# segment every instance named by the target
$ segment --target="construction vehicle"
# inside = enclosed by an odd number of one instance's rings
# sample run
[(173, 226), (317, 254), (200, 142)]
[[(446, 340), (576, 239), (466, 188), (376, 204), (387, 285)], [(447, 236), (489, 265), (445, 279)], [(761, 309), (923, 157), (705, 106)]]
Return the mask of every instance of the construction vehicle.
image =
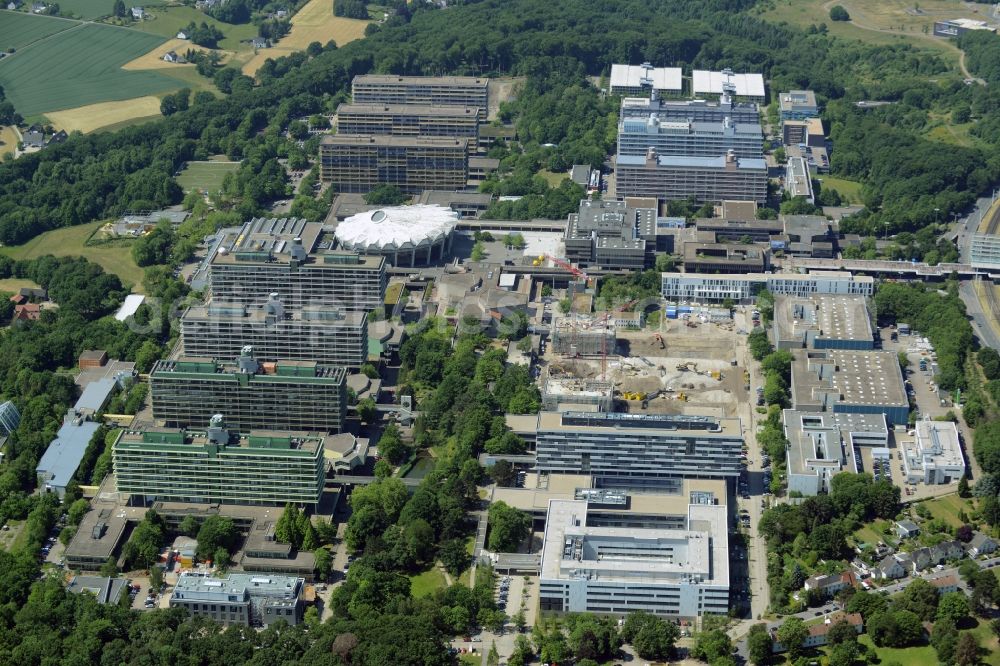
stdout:
[(697, 328), (697, 324), (693, 321), (689, 319), (686, 322), (686, 326), (690, 328)]
[(683, 393), (684, 392), (680, 392), (676, 395), (676, 399), (683, 402), (687, 402), (688, 398), (687, 394)]
[(720, 371), (716, 370), (711, 370), (709, 374), (713, 379), (717, 380), (721, 380), (722, 378), (722, 374)]
[(681, 363), (676, 366), (676, 370), (681, 372), (688, 371), (689, 367), (688, 363)]
[(654, 333), (653, 336), (655, 340), (659, 342), (660, 346), (661, 349), (665, 349), (665, 343), (663, 337), (658, 333)]

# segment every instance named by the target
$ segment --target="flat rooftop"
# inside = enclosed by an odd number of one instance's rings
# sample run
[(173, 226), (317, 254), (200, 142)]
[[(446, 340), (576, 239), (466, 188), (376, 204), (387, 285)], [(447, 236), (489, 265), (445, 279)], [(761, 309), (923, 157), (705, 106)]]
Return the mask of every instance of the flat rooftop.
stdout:
[(727, 509), (722, 505), (688, 505), (688, 529), (671, 529), (586, 527), (588, 502), (581, 500), (550, 500), (542, 549), (541, 574), (542, 579), (562, 579), (585, 578), (591, 581), (633, 583), (640, 581), (656, 584), (678, 584), (695, 582), (705, 584), (729, 585)]
[(586, 432), (609, 432), (650, 431), (661, 436), (668, 433), (726, 436), (740, 437), (742, 433), (739, 418), (721, 418), (693, 415), (640, 414), (622, 413), (598, 413), (565, 411), (567, 412), (540, 412), (538, 416), (537, 431)]
[(897, 356), (892, 351), (794, 350), (792, 368), (792, 393), (793, 405), (796, 409), (826, 406), (831, 408), (837, 404), (879, 407), (896, 406), (909, 407)]
[(827, 467), (834, 474), (840, 471), (858, 472), (863, 468), (854, 457), (854, 444), (861, 444), (885, 446), (888, 440), (888, 427), (883, 414), (858, 414), (819, 412), (808, 412), (786, 409), (782, 414), (785, 435), (789, 442), (787, 453), (789, 473), (805, 475), (814, 474), (816, 468)]
[(397, 84), (445, 86), (487, 87), (489, 79), (482, 77), (448, 76), (405, 76), (374, 74), (356, 75), (351, 83), (356, 84)]
[(371, 115), (430, 116), (444, 118), (456, 118), (467, 117), (478, 119), (479, 107), (452, 105), (454, 106), (418, 104), (386, 104), (364, 103), (344, 103), (337, 107), (337, 114)]
[(954, 423), (947, 421), (919, 420), (915, 425), (915, 436), (916, 454), (924, 459), (924, 462), (930, 462), (938, 466), (964, 466), (964, 460), (961, 449), (958, 431)]
[(260, 362), (255, 359), (242, 357), (236, 361), (224, 361), (202, 357), (181, 356), (176, 359), (158, 361), (150, 372), (150, 376), (174, 373), (207, 376), (222, 376), (235, 377), (246, 374), (259, 378), (271, 378), (288, 380), (295, 379), (314, 379), (327, 380), (335, 383), (345, 381), (346, 371), (343, 367), (323, 366), (313, 361), (296, 361), (280, 360), (276, 362)]
[(810, 90), (795, 90), (781, 93), (779, 94), (779, 103), (781, 111), (791, 111), (795, 110), (799, 107), (803, 107), (815, 108), (817, 105), (815, 93)]
[[(266, 430), (253, 430), (246, 434), (221, 429), (221, 440), (225, 448), (257, 450), (264, 454), (278, 454), (282, 452), (300, 452), (313, 454), (325, 448), (325, 436), (318, 433)], [(150, 424), (137, 424), (123, 432), (116, 446), (120, 445), (160, 449), (206, 448), (214, 443), (218, 444), (220, 440), (213, 439), (210, 431), (161, 427)]]
[(738, 97), (765, 97), (765, 88), (762, 74), (756, 73), (734, 73), (729, 70), (718, 71), (694, 70), (692, 74), (692, 92), (694, 96), (705, 94), (722, 95), (725, 84), (733, 85), (734, 89), (733, 94)]
[(802, 196), (810, 199), (813, 195), (810, 171), (804, 158), (803, 157), (789, 159), (786, 167), (785, 188), (792, 197)]
[[(674, 168), (682, 168), (686, 169), (695, 168), (718, 170), (724, 170), (728, 169), (766, 171), (767, 165), (765, 159), (753, 158), (736, 158), (730, 162), (725, 155), (717, 157), (700, 157), (669, 155), (662, 155), (657, 157), (659, 167)], [(645, 155), (619, 155), (616, 160), (617, 164), (624, 166), (645, 166), (647, 159)]]
[(227, 595), (237, 595), (242, 600), (249, 596), (264, 596), (294, 599), (300, 594), (303, 580), (299, 578), (272, 574), (253, 574), (231, 573), (223, 577), (217, 577), (195, 572), (184, 572), (178, 578), (173, 590), (173, 598), (184, 599), (226, 600)]
[(779, 296), (775, 299), (774, 310), (774, 320), (779, 342), (785, 340), (800, 340), (808, 333), (814, 333), (816, 338), (849, 341), (859, 341), (872, 342), (873, 332), (865, 298), (861, 296), (827, 295), (815, 295), (808, 297)]
[(675, 67), (654, 67), (647, 63), (639, 65), (612, 64), (610, 83), (611, 88), (618, 87), (637, 88), (648, 87), (659, 90), (667, 90), (679, 92), (682, 90), (682, 69)]
[[(361, 326), (366, 319), (367, 313), (342, 310), (332, 305), (315, 304), (296, 308), (284, 306), (281, 322), (295, 322), (300, 324), (323, 327), (338, 326), (351, 328)], [(190, 306), (183, 314), (181, 318), (199, 321), (226, 322), (265, 323), (269, 316), (264, 306), (248, 306), (238, 302), (217, 301), (213, 299), (206, 304)]]
[(371, 145), (381, 147), (415, 147), (438, 148), (459, 148), (463, 151), (467, 151), (469, 139), (462, 137), (446, 137), (404, 136), (382, 135), (337, 134), (335, 135), (324, 135), (320, 143), (324, 146), (364, 146)]
[(72, 539), (66, 548), (65, 555), (68, 560), (79, 558), (105, 561), (113, 555), (121, 540), (129, 519), (125, 512), (118, 507), (96, 502), (94, 507), (85, 515)]

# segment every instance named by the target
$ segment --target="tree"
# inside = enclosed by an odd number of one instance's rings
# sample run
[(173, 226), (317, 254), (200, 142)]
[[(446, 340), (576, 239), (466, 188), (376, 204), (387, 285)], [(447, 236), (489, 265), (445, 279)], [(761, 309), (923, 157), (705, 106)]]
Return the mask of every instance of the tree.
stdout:
[(955, 623), (948, 619), (941, 619), (934, 623), (931, 633), (930, 641), (936, 652), (940, 663), (945, 664), (953, 663), (953, 658), (958, 639), (958, 632), (956, 628)]
[(391, 206), (403, 204), (409, 201), (409, 197), (400, 190), (398, 186), (389, 184), (382, 184), (377, 186), (364, 196), (365, 202), (369, 205), (382, 205)]
[(231, 552), (236, 550), (239, 534), (234, 522), (231, 518), (216, 515), (212, 515), (205, 519), (197, 533), (197, 553), (199, 558), (206, 559), (214, 556), (219, 549)]
[(491, 645), (490, 649), (487, 655), (487, 666), (499, 666), (499, 653), (497, 649), (495, 641), (493, 641)]
[(922, 578), (917, 578), (908, 585), (896, 601), (894, 605), (894, 609), (911, 611), (923, 621), (932, 621), (936, 614), (939, 596), (935, 587)]
[(829, 644), (834, 645), (845, 642), (849, 642), (856, 641), (857, 637), (857, 631), (850, 623), (845, 620), (839, 620), (830, 627), (827, 638)]
[(301, 541), (302, 535), (298, 530), (299, 522), (298, 518), (299, 514), (298, 508), (291, 503), (287, 503), (275, 526), (275, 537), (278, 542), (289, 544), (296, 548)]
[(770, 662), (772, 651), (772, 639), (765, 623), (752, 625), (748, 637), (748, 649), (750, 662), (757, 666), (761, 666)]
[(967, 498), (971, 496), (967, 475), (963, 475), (959, 481), (957, 490), (960, 497), (963, 498)]
[(115, 17), (122, 18), (126, 17), (127, 13), (127, 10), (123, 0), (115, 0), (113, 7), (113, 14)]
[(228, 567), (230, 560), (230, 553), (226, 548), (220, 547), (213, 551), (212, 559), (214, 566), (218, 569), (223, 570)]
[(936, 618), (939, 620), (945, 619), (957, 625), (968, 617), (970, 610), (968, 600), (965, 593), (957, 591), (948, 593), (942, 596), (939, 602), (936, 614)]
[(860, 655), (861, 651), (860, 644), (855, 640), (835, 644), (830, 652), (829, 662), (830, 666), (852, 666)]
[(452, 539), (445, 542), (440, 546), (438, 556), (448, 572), (455, 576), (460, 575), (469, 565), (471, 561), (471, 555), (467, 552), (465, 543), (463, 539)]
[(476, 241), (473, 246), (471, 253), (471, 259), (474, 261), (482, 261), (486, 256), (485, 244), (481, 241)]
[(801, 656), (805, 641), (808, 636), (808, 629), (800, 618), (794, 617), (786, 619), (778, 629), (776, 637), (778, 642), (783, 646), (788, 653), (789, 657), (794, 660)]
[(495, 552), (514, 552), (530, 531), (531, 525), (531, 518), (527, 513), (512, 507), (501, 500), (490, 505), (489, 512), (489, 526), (490, 530), (488, 548)]
[(959, 636), (955, 650), (954, 659), (957, 666), (972, 666), (979, 662), (979, 645), (978, 640), (975, 635), (969, 632), (962, 632)]
[(647, 622), (639, 631), (632, 642), (638, 655), (643, 659), (658, 660), (666, 660), (670, 657), (675, 643), (679, 636), (679, 628), (674, 624), (655, 617), (655, 621)]
[(1000, 379), (1000, 354), (995, 349), (988, 347), (984, 347), (977, 352), (976, 358), (982, 368), (984, 376), (989, 380), (993, 380)]
[(318, 580), (323, 581), (328, 581), (332, 573), (333, 560), (329, 549), (321, 547), (313, 551), (315, 560), (315, 572)]
[(200, 525), (196, 517), (192, 515), (187, 515), (181, 522), (179, 526), (179, 531), (183, 534), (190, 537), (194, 537), (197, 535)]
[(356, 407), (357, 414), (362, 423), (369, 424), (373, 423), (377, 417), (377, 410), (375, 401), (371, 398), (366, 398), (359, 401)]
[(163, 570), (159, 565), (155, 565), (150, 568), (149, 576), (150, 580), (150, 589), (158, 591), (162, 588), (163, 582)]
[(378, 370), (373, 364), (369, 363), (364, 363), (360, 369), (360, 373), (372, 379), (379, 379), (380, 375)]

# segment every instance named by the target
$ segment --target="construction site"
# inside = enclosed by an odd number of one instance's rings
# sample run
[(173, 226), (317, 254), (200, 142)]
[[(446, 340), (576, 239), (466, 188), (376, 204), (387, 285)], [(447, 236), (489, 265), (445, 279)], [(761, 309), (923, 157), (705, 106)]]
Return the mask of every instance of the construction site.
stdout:
[(600, 319), (585, 321), (572, 317), (563, 318), (554, 325), (552, 348), (545, 358), (547, 371), (543, 401), (549, 409), (566, 404), (584, 404), (604, 412), (610, 402), (616, 411), (676, 414), (682, 413), (724, 417), (736, 415), (737, 405), (750, 400), (749, 374), (737, 364), (737, 347), (745, 344), (745, 336), (737, 334), (731, 320), (720, 323), (692, 316), (685, 319), (663, 319), (655, 329), (626, 330), (607, 325)]

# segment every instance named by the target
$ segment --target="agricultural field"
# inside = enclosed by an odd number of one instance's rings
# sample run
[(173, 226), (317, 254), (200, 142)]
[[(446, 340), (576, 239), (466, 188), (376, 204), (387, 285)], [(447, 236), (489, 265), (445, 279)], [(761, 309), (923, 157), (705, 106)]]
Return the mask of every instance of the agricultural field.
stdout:
[(210, 161), (188, 162), (176, 178), (179, 185), (187, 192), (194, 190), (202, 190), (208, 192), (216, 192), (221, 188), (223, 180), (228, 173), (235, 172), (239, 166), (238, 162), (225, 161), (224, 155), (222, 158)]
[(88, 20), (110, 15), (113, 11), (114, 0), (59, 0), (58, 3), (61, 11), (82, 19)]
[[(224, 37), (219, 44), (220, 49), (234, 51), (240, 48), (240, 43), (257, 36), (259, 30), (252, 23), (233, 25), (220, 22), (198, 10), (192, 7), (182, 6), (171, 6), (169, 7), (155, 7), (147, 8), (147, 19), (133, 24), (134, 29), (167, 38), (174, 38), (179, 30), (183, 29), (193, 21), (199, 24), (203, 22), (216, 27), (223, 33)], [(190, 42), (186, 42), (185, 50), (194, 46)]]
[(161, 37), (98, 24), (80, 24), (59, 34), (59, 38), (42, 46), (38, 44), (26, 48), (0, 62), (0, 81), (9, 99), (23, 116), (30, 119), (45, 113), (115, 100), (125, 100), (168, 92), (180, 87), (175, 80), (155, 72), (133, 72), (122, 70), (122, 65), (149, 51), (164, 41)]
[(0, 279), (0, 292), (12, 293), (16, 293), (22, 288), (38, 288), (41, 286), (29, 279), (15, 278)]
[(77, 24), (72, 21), (52, 17), (36, 16), (20, 12), (12, 12), (5, 10), (0, 10), (0, 49), (14, 48), (19, 50), (39, 40), (72, 28)]
[(13, 152), (16, 150), (18, 141), (18, 135), (14, 128), (10, 126), (0, 126), (0, 161), (2, 161), (2, 156), (8, 152)]
[(81, 256), (102, 266), (106, 271), (118, 275), (122, 282), (133, 287), (134, 292), (142, 293), (143, 269), (137, 266), (131, 256), (130, 245), (124, 244), (87, 246), (86, 242), (96, 230), (106, 223), (105, 220), (91, 223), (58, 229), (46, 232), (32, 239), (23, 245), (2, 247), (0, 253), (17, 260), (30, 259), (49, 254), (57, 256)]
[(155, 96), (145, 96), (129, 100), (105, 102), (65, 110), (45, 113), (46, 118), (55, 126), (70, 132), (76, 130), (86, 133), (115, 124), (138, 119), (150, 119), (160, 116), (160, 100)]
[(243, 66), (243, 73), (252, 76), (268, 58), (275, 59), (299, 51), (305, 50), (310, 43), (315, 41), (325, 45), (331, 39), (339, 46), (363, 37), (368, 21), (333, 16), (333, 3), (328, 0), (312, 0), (291, 18), (292, 30), (272, 48), (262, 49)]

